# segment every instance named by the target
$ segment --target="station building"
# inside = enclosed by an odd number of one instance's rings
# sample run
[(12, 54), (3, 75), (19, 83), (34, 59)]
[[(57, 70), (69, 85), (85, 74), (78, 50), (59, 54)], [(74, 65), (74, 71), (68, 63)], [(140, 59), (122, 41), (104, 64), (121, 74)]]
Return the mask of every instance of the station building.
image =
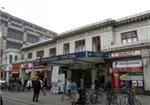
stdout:
[(134, 15), (118, 19), (117, 20), (109, 19), (91, 24), (68, 31), (61, 33), (57, 36), (51, 39), (41, 42), (36, 43), (28, 46), (22, 47), (22, 53), (24, 56), (23, 60), (13, 64), (21, 64), (20, 73), (20, 77), (27, 78), (26, 76), (32, 77), (32, 75), (38, 74), (51, 79), (51, 75), (53, 71), (55, 66), (59, 66), (59, 74), (65, 74), (65, 78), (72, 78), (77, 81), (78, 86), (86, 88), (90, 87), (98, 78), (99, 82), (104, 84), (106, 76), (111, 74), (113, 80), (113, 84), (114, 88), (121, 89), (125, 88), (130, 80), (138, 87), (136, 88), (146, 91), (150, 91), (150, 48), (149, 50), (150, 44), (150, 11), (145, 12)]

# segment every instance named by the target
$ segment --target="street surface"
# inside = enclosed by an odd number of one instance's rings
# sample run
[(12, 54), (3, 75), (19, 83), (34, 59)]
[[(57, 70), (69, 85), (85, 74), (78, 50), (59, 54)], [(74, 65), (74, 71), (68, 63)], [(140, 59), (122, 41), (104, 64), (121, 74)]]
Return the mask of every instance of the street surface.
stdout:
[[(11, 92), (3, 91), (2, 93), (4, 104), (5, 105), (71, 105), (70, 101), (67, 99), (62, 102), (61, 99), (61, 95), (56, 95), (50, 94), (47, 90), (47, 93), (45, 97), (41, 92), (39, 98), (39, 102), (32, 102), (32, 98), (33, 92), (21, 92), (19, 93), (15, 92)], [(150, 96), (142, 95), (138, 95), (139, 100), (142, 102), (142, 105), (150, 105)], [(119, 94), (118, 96), (118, 100), (124, 95)], [(104, 101), (102, 104), (98, 104), (101, 105), (105, 105)]]

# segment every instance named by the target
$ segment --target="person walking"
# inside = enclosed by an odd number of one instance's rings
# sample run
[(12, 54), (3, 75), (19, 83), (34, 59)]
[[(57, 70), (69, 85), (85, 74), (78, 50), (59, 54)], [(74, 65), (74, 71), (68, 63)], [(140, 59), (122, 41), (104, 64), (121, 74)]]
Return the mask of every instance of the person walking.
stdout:
[(76, 96), (78, 96), (77, 89), (77, 85), (75, 81), (73, 80), (71, 84), (71, 105), (77, 105), (77, 102), (79, 97)]
[(108, 105), (111, 105), (111, 96), (113, 91), (112, 82), (110, 74), (107, 78), (107, 80), (105, 86), (106, 93), (106, 97), (108, 101)]
[(42, 79), (38, 80), (40, 81), (41, 87), (41, 91), (43, 92), (44, 96), (46, 96), (46, 92), (44, 91), (44, 87)]
[(36, 78), (38, 79), (34, 81), (33, 86), (34, 92), (33, 96), (33, 100), (31, 101), (35, 102), (38, 102), (39, 100), (38, 99), (41, 87), (41, 84), (39, 80), (39, 77)]
[(32, 83), (33, 82), (29, 79), (27, 82), (26, 87), (27, 85), (27, 90), (30, 91), (31, 91)]

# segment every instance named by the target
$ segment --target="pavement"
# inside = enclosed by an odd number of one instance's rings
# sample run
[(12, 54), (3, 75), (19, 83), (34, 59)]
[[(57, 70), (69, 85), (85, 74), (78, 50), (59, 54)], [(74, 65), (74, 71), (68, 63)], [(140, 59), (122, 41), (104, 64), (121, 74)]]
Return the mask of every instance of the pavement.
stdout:
[[(23, 105), (25, 104), (30, 105), (71, 105), (70, 100), (68, 99), (63, 100), (65, 101), (61, 101), (61, 95), (55, 94), (51, 94), (51, 93), (47, 91), (46, 94), (46, 96), (44, 96), (42, 92), (40, 92), (39, 101), (40, 102), (32, 102), (32, 100), (33, 92), (14, 92), (2, 91), (2, 95), (4, 100), (9, 100), (17, 102), (23, 103)], [(146, 95), (139, 95), (137, 96), (140, 101), (142, 104), (143, 105), (150, 105), (150, 96)], [(124, 95), (122, 94), (118, 94), (118, 100)], [(104, 101), (101, 105), (105, 105)]]
[(2, 91), (2, 95), (4, 100), (8, 100), (7, 99), (9, 100), (18, 102), (23, 103), (29, 105), (71, 105), (69, 100), (67, 99), (65, 99), (62, 103), (61, 99), (61, 95), (56, 95), (48, 93), (50, 92), (45, 92), (47, 93), (46, 96), (42, 95), (44, 94), (40, 92), (39, 101), (40, 102), (32, 102), (33, 92), (12, 92)]

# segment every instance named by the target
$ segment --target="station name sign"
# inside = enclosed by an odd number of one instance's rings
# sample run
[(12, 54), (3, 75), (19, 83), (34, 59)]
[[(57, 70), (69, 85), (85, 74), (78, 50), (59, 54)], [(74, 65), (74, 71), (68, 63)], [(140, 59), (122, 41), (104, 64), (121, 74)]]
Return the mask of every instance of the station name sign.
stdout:
[(85, 52), (80, 52), (68, 54), (61, 55), (49, 57), (41, 58), (36, 60), (38, 64), (39, 63), (41, 62), (42, 63), (50, 62), (58, 60), (74, 59), (82, 58), (91, 57), (98, 57), (102, 59), (109, 59), (110, 58), (108, 53), (97, 52), (83, 51)]

